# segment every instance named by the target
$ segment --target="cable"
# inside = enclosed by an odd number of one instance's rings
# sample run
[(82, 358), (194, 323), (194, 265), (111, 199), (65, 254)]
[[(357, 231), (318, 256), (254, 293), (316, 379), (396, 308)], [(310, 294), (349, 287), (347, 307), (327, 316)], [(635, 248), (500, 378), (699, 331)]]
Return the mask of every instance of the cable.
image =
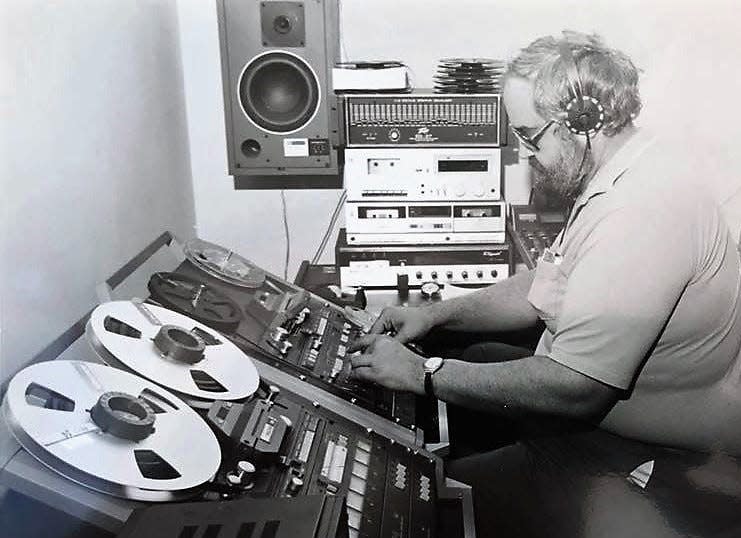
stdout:
[(290, 238), (289, 227), (288, 223), (286, 202), (285, 193), (285, 189), (280, 191), (282, 210), (282, 216), (283, 220), (284, 230), (286, 241), (286, 248), (285, 255), (283, 276), (284, 280), (288, 280), (288, 268), (290, 257)]
[(335, 208), (325, 233), (315, 254), (311, 261), (311, 265), (316, 265), (318, 262), (334, 229), (342, 208), (347, 198), (347, 191), (343, 190)]
[(340, 47), (340, 57), (342, 62), (348, 62), (348, 57), (347, 48), (344, 41), (343, 23), (342, 10), (342, 1), (338, 0), (338, 19)]

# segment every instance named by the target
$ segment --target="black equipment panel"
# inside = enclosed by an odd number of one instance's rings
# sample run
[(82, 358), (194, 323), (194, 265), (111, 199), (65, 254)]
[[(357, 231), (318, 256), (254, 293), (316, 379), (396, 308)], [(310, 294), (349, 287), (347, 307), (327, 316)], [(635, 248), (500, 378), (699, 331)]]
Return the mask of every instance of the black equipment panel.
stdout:
[(155, 537), (160, 538), (216, 537), (223, 538), (256, 538), (260, 537), (281, 538), (343, 538), (348, 537), (341, 497), (315, 495), (294, 499), (270, 498), (245, 498), (214, 503), (197, 502), (155, 505), (135, 510), (117, 538)]
[[(333, 394), (408, 428), (416, 429), (416, 398), (413, 394), (390, 391), (375, 385), (357, 383), (349, 378), (349, 360), (348, 347), (364, 330), (347, 310), (267, 272), (263, 283), (254, 288), (236, 286), (207, 274), (187, 261), (177, 269), (177, 273), (186, 277), (198, 279), (240, 305), (244, 315), (236, 331), (224, 333), (238, 346), (256, 358), (288, 372), (296, 377), (327, 390)], [(177, 310), (187, 315), (194, 316), (194, 312), (186, 306)], [(209, 326), (209, 319), (199, 320)]]
[(525, 265), (530, 269), (535, 267), (539, 258), (548, 247), (552, 245), (554, 241), (564, 226), (566, 217), (564, 212), (559, 210), (538, 210), (532, 206), (526, 205), (511, 205), (511, 220), (508, 224), (508, 228), (512, 241)]
[(207, 420), (217, 433), (222, 445), (223, 463), (211, 488), (222, 497), (299, 497), (307, 495), (330, 495), (346, 498), (349, 537), (432, 537), (436, 535), (437, 474), (435, 465), (440, 463), (430, 455), (398, 443), (315, 404), (300, 396), (273, 385), (267, 388), (263, 386), (255, 397), (246, 403), (216, 402), (208, 409)]

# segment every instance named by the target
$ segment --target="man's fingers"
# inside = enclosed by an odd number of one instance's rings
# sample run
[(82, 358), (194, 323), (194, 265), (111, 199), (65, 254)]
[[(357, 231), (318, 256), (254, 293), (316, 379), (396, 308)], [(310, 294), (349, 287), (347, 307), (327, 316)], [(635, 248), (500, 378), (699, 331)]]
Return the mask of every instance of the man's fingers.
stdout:
[(358, 368), (366, 368), (372, 366), (372, 361), (369, 355), (360, 354), (350, 358), (351, 367), (354, 370)]
[(369, 334), (383, 334), (386, 330), (386, 316), (382, 315), (378, 317), (369, 330)]
[(369, 347), (379, 336), (378, 334), (369, 334), (360, 337), (354, 340), (346, 350), (351, 353), (358, 351), (363, 351)]
[(367, 366), (360, 366), (360, 367), (352, 369), (350, 374), (353, 379), (364, 381), (374, 381), (371, 368)]

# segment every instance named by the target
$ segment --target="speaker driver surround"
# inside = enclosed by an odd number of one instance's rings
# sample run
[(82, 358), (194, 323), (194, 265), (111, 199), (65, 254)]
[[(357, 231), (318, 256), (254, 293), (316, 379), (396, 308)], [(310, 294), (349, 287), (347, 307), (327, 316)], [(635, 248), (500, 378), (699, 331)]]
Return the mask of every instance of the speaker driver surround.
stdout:
[(283, 134), (295, 132), (311, 121), (318, 111), (320, 103), (320, 91), (318, 78), (312, 67), (297, 55), (283, 51), (270, 51), (255, 57), (246, 64), (239, 80), (239, 101), (243, 112), (256, 126), (270, 133)]

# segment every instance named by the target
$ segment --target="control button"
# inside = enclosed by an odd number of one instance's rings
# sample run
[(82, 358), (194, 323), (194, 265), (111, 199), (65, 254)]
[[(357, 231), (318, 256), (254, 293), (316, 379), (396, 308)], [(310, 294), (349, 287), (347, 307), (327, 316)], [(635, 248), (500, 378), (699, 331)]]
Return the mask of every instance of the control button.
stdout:
[(416, 278), (419, 280), (421, 280), (423, 275), (421, 271), (417, 271), (415, 274)]
[(393, 142), (397, 142), (400, 138), (400, 133), (398, 129), (391, 129), (388, 134), (389, 139)]
[(296, 495), (300, 491), (304, 484), (303, 480), (297, 476), (293, 476), (290, 480), (287, 487), (287, 493), (290, 495)]
[(453, 272), (451, 271), (447, 271), (446, 274), (447, 279), (452, 279), (453, 275)]
[(483, 276), (483, 272), (482, 270), (478, 270), (476, 273), (476, 274), (478, 278), (482, 278)]
[(497, 277), (498, 275), (498, 274), (497, 270), (492, 270), (491, 272), (491, 276), (493, 277)]
[(432, 271), (431, 274), (431, 278), (433, 279), (437, 279), (438, 275), (437, 271)]
[(468, 272), (464, 270), (461, 274), (462, 278), (467, 279), (468, 277)]
[(229, 472), (226, 477), (228, 482), (233, 486), (249, 488), (253, 485), (253, 478), (257, 468), (249, 461), (242, 460), (238, 462), (236, 471)]

